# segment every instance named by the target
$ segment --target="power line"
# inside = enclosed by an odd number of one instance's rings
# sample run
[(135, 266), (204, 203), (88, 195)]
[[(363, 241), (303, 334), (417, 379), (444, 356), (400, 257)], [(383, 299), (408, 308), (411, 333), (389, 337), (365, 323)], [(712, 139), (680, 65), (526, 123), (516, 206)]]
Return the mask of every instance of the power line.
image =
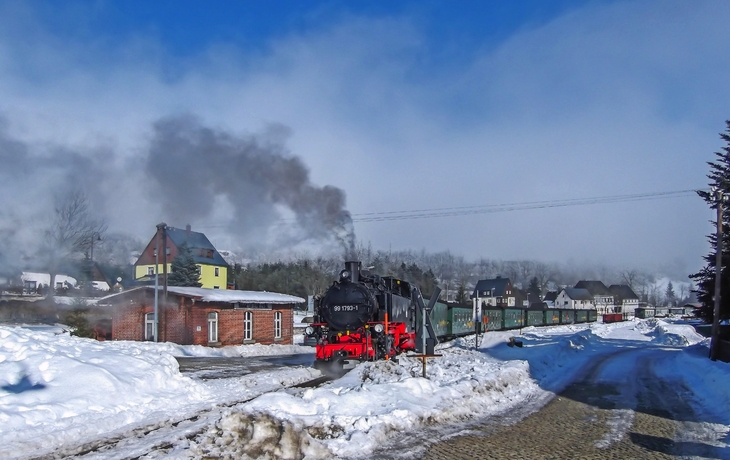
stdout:
[[(630, 194), (556, 200), (548, 200), (498, 204), (419, 209), (411, 210), (373, 212), (352, 214), (352, 222), (373, 222), (463, 216), (527, 210), (604, 204), (669, 199), (692, 196), (696, 196), (697, 189)], [(281, 226), (296, 225), (296, 218), (279, 219), (274, 225)], [(210, 224), (199, 226), (205, 228), (225, 227), (225, 224)]]

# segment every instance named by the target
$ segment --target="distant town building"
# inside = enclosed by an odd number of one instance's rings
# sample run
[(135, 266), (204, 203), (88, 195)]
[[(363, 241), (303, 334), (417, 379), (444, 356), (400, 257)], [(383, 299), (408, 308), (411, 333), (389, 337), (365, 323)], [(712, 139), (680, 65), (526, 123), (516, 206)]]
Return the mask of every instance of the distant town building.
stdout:
[[(167, 265), (167, 273), (170, 273), (173, 259), (178, 255), (179, 247), (186, 243), (192, 252), (193, 257), (200, 270), (202, 287), (205, 288), (227, 290), (228, 264), (203, 233), (192, 231), (190, 225), (186, 225), (186, 229), (179, 229), (172, 227), (166, 227), (159, 239), (159, 243), (156, 241), (157, 232), (152, 238), (135, 263), (135, 281), (146, 283), (154, 282), (155, 270), (155, 250), (159, 244), (160, 252), (158, 259), (158, 277), (164, 272), (165, 258)], [(162, 245), (166, 245), (164, 251)]]
[(511, 282), (509, 278), (503, 278), (499, 276), (493, 279), (479, 280), (472, 294), (472, 299), (476, 298), (486, 306), (513, 307), (516, 305), (516, 295)]
[(588, 280), (581, 280), (573, 287), (580, 289), (586, 289), (592, 297), (598, 314), (614, 313), (614, 297), (602, 281)]
[(634, 317), (636, 309), (639, 307), (639, 298), (628, 285), (610, 285), (609, 290), (614, 297), (615, 307), (615, 313), (627, 313)]
[(595, 309), (595, 305), (593, 299), (593, 297), (587, 289), (577, 288), (563, 288), (557, 296), (555, 302), (555, 307), (561, 309)]

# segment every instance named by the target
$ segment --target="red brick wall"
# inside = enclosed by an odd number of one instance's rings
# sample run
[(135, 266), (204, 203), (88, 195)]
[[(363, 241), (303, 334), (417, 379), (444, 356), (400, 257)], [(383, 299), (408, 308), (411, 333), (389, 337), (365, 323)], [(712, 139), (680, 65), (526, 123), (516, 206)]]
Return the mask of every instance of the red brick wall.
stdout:
[[(243, 343), (244, 316), (245, 310), (234, 310), (230, 304), (221, 304), (197, 302), (177, 296), (169, 295), (169, 304), (159, 304), (160, 322), (159, 327), (160, 341), (167, 341), (182, 344), (195, 344), (208, 346), (208, 314), (213, 311), (218, 313), (218, 345), (239, 345)], [(127, 298), (113, 306), (112, 321), (112, 339), (144, 341), (144, 315), (154, 311), (152, 292), (145, 293)], [(250, 310), (253, 315), (253, 339), (251, 343), (272, 344), (293, 344), (293, 305), (273, 306), (273, 310)], [(277, 311), (282, 313), (282, 338), (274, 339), (274, 315)]]

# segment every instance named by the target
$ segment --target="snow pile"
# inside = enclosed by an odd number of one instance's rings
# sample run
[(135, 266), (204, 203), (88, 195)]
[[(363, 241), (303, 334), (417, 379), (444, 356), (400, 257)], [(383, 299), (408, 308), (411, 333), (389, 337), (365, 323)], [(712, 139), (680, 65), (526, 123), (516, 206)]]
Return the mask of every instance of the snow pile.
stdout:
[[(0, 457), (5, 458), (18, 453), (16, 443), (22, 443), (25, 451), (42, 448), (54, 443), (61, 444), (73, 431), (73, 437), (82, 437), (113, 429), (143, 419), (153, 413), (167, 409), (171, 400), (199, 402), (210, 396), (205, 388), (178, 372), (178, 364), (171, 354), (160, 351), (152, 353), (142, 347), (131, 347), (123, 343), (103, 342), (20, 328), (0, 327), (0, 420), (3, 442), (0, 446)], [(78, 415), (83, 415), (83, 423), (79, 423)]]
[(693, 327), (689, 325), (680, 325), (670, 324), (660, 321), (657, 326), (651, 334), (646, 334), (653, 337), (653, 343), (669, 346), (676, 346), (683, 347), (693, 345), (707, 340), (695, 331)]
[(312, 347), (277, 345), (247, 345), (218, 348), (147, 342), (117, 341), (102, 342), (70, 336), (63, 326), (30, 326), (0, 326), (0, 439), (0, 458), (18, 458), (52, 452), (62, 446), (79, 445), (105, 434), (178, 420), (208, 410), (216, 404), (239, 401), (311, 379), (320, 374), (312, 369), (297, 368), (204, 382), (181, 375), (175, 356), (228, 357), (312, 353)]
[(342, 378), (319, 388), (306, 390), (299, 394), (271, 393), (233, 410), (203, 436), (186, 447), (189, 456), (233, 456), (239, 458), (258, 458), (264, 452), (278, 452), (273, 458), (328, 458), (334, 455), (351, 456), (370, 451), (387, 441), (396, 433), (416, 429), (426, 424), (458, 422), (475, 416), (505, 411), (523, 401), (526, 395), (541, 391), (535, 381), (530, 378), (527, 363), (523, 361), (503, 362), (491, 358), (483, 353), (456, 346), (439, 351), (444, 355), (428, 362), (428, 379), (422, 378), (421, 360), (401, 356), (398, 362), (384, 361), (362, 364)]

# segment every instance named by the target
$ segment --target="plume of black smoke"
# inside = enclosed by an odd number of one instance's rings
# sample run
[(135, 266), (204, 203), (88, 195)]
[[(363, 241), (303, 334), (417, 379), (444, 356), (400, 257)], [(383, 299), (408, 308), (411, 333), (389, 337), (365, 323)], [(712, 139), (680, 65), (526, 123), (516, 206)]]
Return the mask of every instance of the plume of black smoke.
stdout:
[(153, 136), (146, 165), (146, 173), (154, 179), (157, 186), (157, 193), (171, 222), (201, 222), (212, 215), (214, 202), (219, 202), (223, 198), (232, 211), (227, 224), (229, 233), (240, 235), (242, 239), (262, 238), (262, 233), (281, 217), (275, 207), (284, 206), (291, 210), (303, 232), (296, 236), (290, 236), (293, 244), (306, 240), (324, 240), (335, 237), (342, 246), (347, 258), (354, 253), (354, 231), (350, 214), (345, 208), (345, 194), (341, 189), (330, 186), (319, 187), (310, 182), (308, 171), (301, 160), (287, 151), (283, 142), (289, 131), (278, 125), (262, 136), (236, 136), (204, 126), (193, 116), (176, 116), (162, 119), (155, 123)]

